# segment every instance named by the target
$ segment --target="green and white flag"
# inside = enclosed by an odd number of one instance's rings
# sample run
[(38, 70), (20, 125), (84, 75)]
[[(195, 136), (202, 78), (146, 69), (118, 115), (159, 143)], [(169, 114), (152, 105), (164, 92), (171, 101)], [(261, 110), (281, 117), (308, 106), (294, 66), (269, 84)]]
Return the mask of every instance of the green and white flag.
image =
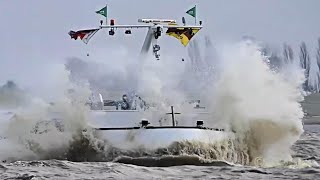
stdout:
[(98, 11), (96, 11), (96, 13), (104, 16), (105, 17), (107, 17), (107, 6), (105, 6), (105, 7), (101, 9)]
[(192, 7), (194, 8), (189, 9), (186, 13), (194, 17), (196, 17), (196, 6)]

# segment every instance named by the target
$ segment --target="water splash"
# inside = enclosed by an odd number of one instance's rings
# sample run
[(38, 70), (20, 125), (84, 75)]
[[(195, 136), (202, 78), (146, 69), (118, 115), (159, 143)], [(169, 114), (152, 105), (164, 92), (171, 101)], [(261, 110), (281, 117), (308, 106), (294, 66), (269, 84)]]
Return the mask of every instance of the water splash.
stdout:
[(304, 80), (303, 71), (299, 70), (294, 74), (296, 81), (288, 81), (279, 73), (273, 72), (267, 64), (268, 60), (261, 52), (255, 44), (246, 42), (222, 48), (220, 52), (220, 64), (218, 76), (218, 80), (209, 91), (212, 97), (212, 102), (211, 107), (216, 120), (229, 124), (231, 129), (237, 132), (237, 136), (244, 148), (248, 148), (248, 152), (250, 157), (250, 163), (254, 165), (258, 157), (264, 166), (272, 166), (280, 162), (281, 160), (288, 161), (292, 160), (290, 153), (290, 149), (294, 142), (298, 140), (303, 131), (302, 121), (303, 113), (301, 106), (299, 103), (303, 98), (300, 88)]
[(15, 107), (10, 109), (12, 113), (4, 116), (3, 112), (0, 117), (1, 127), (0, 137), (2, 137), (0, 144), (0, 160), (7, 160), (11, 161), (16, 160), (29, 160), (38, 159), (59, 158), (63, 158), (65, 153), (68, 149), (70, 142), (74, 141), (78, 134), (83, 129), (87, 127), (87, 118), (88, 108), (84, 105), (90, 91), (85, 87), (78, 87), (74, 86), (78, 90), (72, 91), (72, 94), (66, 92), (66, 96), (62, 96), (53, 103), (49, 103), (40, 98), (33, 97), (25, 92), (21, 92), (18, 96), (28, 97), (28, 101), (21, 103), (17, 103)]
[[(215, 68), (214, 77), (211, 83), (206, 81), (206, 89), (202, 89), (205, 98), (210, 100), (210, 111), (214, 118), (207, 125), (227, 124), (229, 129), (237, 132), (237, 139), (216, 144), (203, 144), (196, 142), (178, 142), (165, 149), (161, 149), (151, 152), (144, 149), (138, 149), (128, 152), (124, 152), (95, 138), (93, 131), (82, 132), (86, 128), (87, 110), (84, 103), (89, 91), (88, 88), (77, 90), (70, 96), (61, 96), (53, 106), (44, 101), (40, 100), (30, 104), (29, 108), (24, 107), (11, 122), (7, 133), (11, 144), (0, 148), (10, 147), (0, 155), (1, 158), (30, 159), (48, 159), (53, 158), (80, 161), (91, 161), (114, 160), (120, 157), (160, 157), (194, 155), (208, 161), (218, 160), (231, 162), (244, 165), (275, 166), (285, 162), (292, 161), (290, 154), (290, 148), (303, 132), (301, 120), (303, 116), (303, 112), (299, 103), (303, 98), (301, 92), (301, 85), (304, 80), (303, 72), (299, 68), (276, 72), (272, 71), (268, 63), (268, 58), (262, 55), (259, 47), (251, 43), (242, 43), (223, 47), (219, 51), (214, 62), (210, 61)], [(152, 100), (160, 103), (159, 112), (174, 101), (184, 100), (185, 95), (173, 82), (184, 78), (183, 70), (175, 74), (169, 83), (168, 76), (162, 71), (173, 71), (176, 64), (165, 59), (156, 65), (152, 61), (144, 63), (141, 73), (137, 74), (139, 87), (136, 89)], [(54, 116), (59, 112), (64, 131), (59, 131), (54, 124), (47, 124), (36, 131), (45, 133), (34, 133), (34, 128), (39, 121), (47, 121)], [(286, 78), (287, 73), (296, 79), (290, 82)], [(102, 82), (93, 78), (91, 82)]]

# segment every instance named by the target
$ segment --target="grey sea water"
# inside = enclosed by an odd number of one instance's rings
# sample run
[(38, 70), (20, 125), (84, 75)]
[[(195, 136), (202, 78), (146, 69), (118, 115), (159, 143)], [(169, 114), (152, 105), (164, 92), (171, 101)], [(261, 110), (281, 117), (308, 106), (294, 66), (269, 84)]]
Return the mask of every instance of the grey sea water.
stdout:
[[(53, 154), (61, 154), (63, 157), (53, 155), (50, 158), (50, 154), (42, 160), (16, 161), (5, 161), (0, 163), (0, 179), (23, 179), (27, 180), (44, 179), (314, 179), (320, 179), (320, 168), (318, 164), (320, 163), (320, 129), (319, 120), (320, 98), (318, 94), (307, 98), (302, 104), (306, 113), (306, 117), (304, 121), (304, 132), (297, 142), (291, 147), (292, 162), (284, 162), (269, 168), (264, 167), (234, 164), (222, 161), (203, 161), (195, 154), (191, 154), (174, 156), (166, 155), (164, 152), (162, 157), (160, 152), (157, 157), (152, 157), (132, 158), (128, 157), (105, 159), (96, 158), (92, 159), (89, 158), (96, 152), (85, 149), (86, 145), (85, 141), (80, 143), (81, 146), (68, 149), (69, 156), (55, 150), (50, 151)], [(117, 154), (117, 152), (111, 152), (111, 154)], [(136, 156), (141, 157), (141, 153)], [(275, 129), (280, 131), (283, 129)]]
[[(141, 160), (140, 164), (145, 166), (132, 165), (138, 163), (134, 161), (122, 159), (124, 163), (116, 162), (75, 162), (63, 160), (54, 160), (56, 159), (37, 161), (30, 161), (2, 162), (0, 165), (0, 179), (23, 179), (27, 180), (46, 179), (320, 179), (320, 169), (317, 165), (320, 161), (320, 125), (304, 125), (305, 132), (292, 148), (292, 155), (297, 162), (284, 164), (278, 167), (265, 168), (249, 166), (235, 165), (223, 162), (200, 163), (195, 156), (184, 156), (173, 158), (147, 159)], [(152, 161), (162, 161), (161, 167), (152, 167)], [(168, 162), (176, 162), (174, 166), (169, 166)], [(190, 164), (188, 165), (179, 165), (179, 161), (182, 164)], [(163, 167), (167, 165), (169, 167)]]

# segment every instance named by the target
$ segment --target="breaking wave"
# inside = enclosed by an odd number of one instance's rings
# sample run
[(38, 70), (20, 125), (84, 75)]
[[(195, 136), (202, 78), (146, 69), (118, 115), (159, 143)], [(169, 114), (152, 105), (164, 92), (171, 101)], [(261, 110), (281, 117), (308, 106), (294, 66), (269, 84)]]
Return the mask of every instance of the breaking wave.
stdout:
[[(14, 113), (11, 117), (5, 116), (0, 116), (1, 126), (2, 126), (0, 136), (4, 138), (1, 139), (0, 152), (0, 159), (6, 161), (43, 159), (58, 158), (64, 158), (65, 154), (69, 147), (69, 143), (75, 140), (79, 132), (86, 127), (86, 117), (88, 110), (82, 105), (77, 105), (76, 103), (65, 100), (57, 101), (54, 105), (46, 103), (41, 100), (32, 100), (26, 108), (25, 106), (15, 109)], [(5, 117), (9, 119), (1, 119)]]
[[(303, 131), (302, 119), (303, 117), (303, 111), (299, 102), (303, 100), (301, 86), (304, 81), (303, 71), (295, 66), (290, 67), (284, 71), (276, 72), (271, 69), (268, 63), (268, 57), (263, 56), (258, 46), (251, 42), (246, 42), (231, 46), (222, 48), (217, 76), (217, 81), (210, 90), (212, 95), (213, 100), (211, 106), (215, 119), (228, 124), (229, 128), (237, 132), (237, 137), (242, 148), (248, 152), (250, 164), (255, 165), (270, 166), (274, 166), (283, 161), (292, 161), (290, 148), (299, 138)], [(291, 72), (291, 78), (295, 80), (289, 81), (285, 75), (288, 71)]]
[[(113, 146), (95, 138), (94, 132), (87, 128), (86, 123), (88, 119), (88, 108), (84, 105), (91, 91), (88, 87), (81, 87), (75, 86), (72, 93), (59, 99), (53, 104), (37, 99), (33, 100), (31, 104), (24, 106), (17, 111), (10, 121), (6, 121), (8, 129), (2, 130), (1, 135), (5, 136), (0, 142), (0, 160), (12, 161), (21, 160), (56, 159), (65, 159), (73, 161), (114, 161), (140, 165), (159, 166), (182, 165), (188, 164), (201, 165), (231, 165), (236, 164), (260, 166), (276, 166), (290, 162), (294, 162), (290, 154), (290, 148), (299, 138), (303, 131), (302, 120), (303, 112), (299, 103), (303, 98), (301, 87), (304, 80), (303, 71), (293, 65), (288, 69), (278, 72), (273, 71), (268, 64), (268, 57), (265, 57), (254, 43), (241, 42), (235, 45), (222, 47), (212, 63), (214, 67), (214, 77), (205, 82), (201, 94), (209, 105), (209, 111), (214, 117), (208, 124), (212, 125), (221, 124), (228, 124), (228, 129), (236, 132), (237, 139), (213, 144), (202, 144), (198, 142), (175, 142), (168, 147), (151, 152), (145, 149), (137, 149), (130, 151), (122, 151), (112, 147)], [(170, 88), (170, 85), (163, 83), (164, 79), (156, 77), (160, 74), (150, 73), (159, 85), (156, 89)], [(157, 95), (164, 96), (170, 94), (168, 90), (163, 91), (157, 91)], [(291, 82), (285, 78), (288, 73), (297, 78)], [(183, 79), (189, 71), (182, 72), (177, 80)], [(143, 81), (143, 86), (152, 86), (147, 81)], [(175, 85), (172, 89), (177, 93), (178, 89)], [(187, 95), (182, 91), (181, 98)]]

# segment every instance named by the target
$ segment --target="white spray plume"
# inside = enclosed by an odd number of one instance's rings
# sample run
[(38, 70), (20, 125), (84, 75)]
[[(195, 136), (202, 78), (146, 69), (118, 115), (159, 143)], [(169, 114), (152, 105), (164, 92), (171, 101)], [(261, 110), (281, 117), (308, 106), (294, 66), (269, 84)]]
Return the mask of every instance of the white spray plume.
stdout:
[(262, 158), (265, 166), (273, 165), (282, 160), (286, 161), (291, 160), (290, 151), (291, 146), (300, 136), (303, 132), (302, 120), (303, 116), (303, 111), (299, 103), (303, 98), (300, 88), (304, 80), (303, 70), (295, 69), (293, 74), (295, 81), (287, 81), (282, 74), (271, 71), (267, 63), (268, 59), (262, 55), (258, 47), (252, 43), (240, 43), (238, 44), (224, 47), (220, 50), (218, 79), (209, 93), (212, 98), (212, 111), (215, 117), (215, 120), (229, 124), (231, 129), (237, 131), (237, 137), (244, 140), (243, 145), (247, 146), (249, 151), (252, 163), (258, 158)]
[[(273, 166), (281, 160), (291, 160), (290, 147), (299, 137), (303, 131), (301, 120), (303, 116), (303, 112), (299, 103), (303, 98), (301, 94), (301, 85), (304, 79), (303, 72), (295, 66), (287, 71), (283, 70), (279, 73), (272, 72), (267, 64), (267, 58), (261, 55), (258, 47), (253, 44), (240, 43), (240, 44), (227, 46), (218, 50), (215, 62), (215, 79), (206, 93), (206, 99), (211, 99), (211, 107), (210, 111), (215, 116), (210, 125), (215, 126), (219, 123), (230, 124), (229, 128), (235, 130), (243, 148), (248, 149), (252, 164), (258, 158), (262, 158), (264, 166)], [(30, 156), (40, 158), (49, 153), (43, 153), (57, 148), (66, 149), (79, 130), (85, 127), (88, 111), (83, 104), (90, 93), (89, 88), (85, 87), (79, 89), (69, 82), (69, 72), (64, 70), (61, 65), (56, 65), (58, 75), (52, 70), (48, 78), (42, 79), (55, 82), (54, 85), (45, 86), (49, 93), (59, 94), (55, 98), (56, 105), (52, 107), (45, 101), (40, 100), (31, 103), (28, 109), (19, 112), (14, 121), (10, 122), (9, 129), (10, 143), (14, 144), (10, 148), (0, 152), (8, 152), (10, 156)], [(83, 79), (89, 82), (91, 89), (93, 85), (106, 83), (108, 88), (116, 84), (120, 88), (124, 87), (124, 92), (132, 85), (136, 84), (135, 89), (142, 96), (161, 105), (158, 111), (168, 111), (168, 106), (178, 104), (185, 99), (185, 94), (177, 87), (180, 80), (184, 78), (182, 61), (180, 61), (181, 57), (175, 56), (169, 57), (163, 56), (159, 62), (151, 57), (140, 63), (131, 62), (128, 66), (126, 60), (119, 61), (114, 57), (108, 57), (114, 63), (118, 63), (116, 69), (103, 68), (90, 75), (91, 79)], [(57, 111), (61, 114), (67, 131), (62, 133), (55, 130), (52, 126), (48, 126), (50, 132), (36, 137), (29, 132), (39, 120), (46, 120)], [(25, 137), (39, 146), (31, 151), (22, 146), (17, 147), (21, 141), (20, 137)], [(89, 73), (96, 67), (101, 65), (101, 60), (87, 69)], [(64, 93), (71, 88), (76, 89), (69, 97)], [(9, 156), (5, 153), (1, 153), (0, 159)], [(290, 74), (292, 81), (288, 81), (285, 77)], [(0, 150), (9, 147), (2, 144)], [(94, 64), (86, 62), (85, 67)], [(104, 86), (97, 86), (100, 91)], [(113, 77), (119, 78), (112, 82)], [(89, 74), (84, 73), (82, 78)], [(41, 152), (34, 153), (35, 149)], [(11, 148), (16, 148), (16, 152)]]
[[(89, 88), (84, 85), (80, 86), (74, 83), (69, 81), (69, 72), (66, 71), (63, 64), (51, 64), (50, 68), (45, 70), (46, 66), (40, 67), (42, 73), (37, 76), (41, 77), (32, 83), (34, 84), (21, 83), (24, 88), (19, 88), (20, 84), (9, 82), (0, 89), (0, 102), (1, 106), (0, 123), (1, 128), (0, 137), (2, 138), (0, 142), (0, 160), (19, 160), (38, 159), (56, 157), (55, 155), (60, 153), (66, 149), (77, 133), (86, 127), (86, 114), (88, 111), (84, 105), (90, 94)], [(64, 128), (63, 132), (59, 131), (56, 127), (56, 121)], [(15, 77), (8, 77), (8, 79), (15, 79)], [(13, 101), (16, 103), (8, 103)], [(13, 113), (5, 112), (9, 111)], [(58, 119), (55, 121), (52, 119)]]

